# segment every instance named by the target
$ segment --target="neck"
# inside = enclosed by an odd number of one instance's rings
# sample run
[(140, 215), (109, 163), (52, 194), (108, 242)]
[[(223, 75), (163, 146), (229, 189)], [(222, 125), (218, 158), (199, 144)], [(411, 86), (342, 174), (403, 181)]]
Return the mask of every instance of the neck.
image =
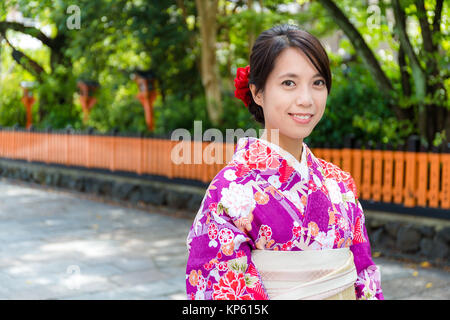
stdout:
[(268, 130), (264, 129), (263, 133), (261, 136), (261, 138), (277, 145), (288, 152), (292, 155), (301, 163), (301, 157), (303, 149), (303, 139), (301, 138), (293, 139), (289, 137), (283, 135), (279, 133), (279, 130)]

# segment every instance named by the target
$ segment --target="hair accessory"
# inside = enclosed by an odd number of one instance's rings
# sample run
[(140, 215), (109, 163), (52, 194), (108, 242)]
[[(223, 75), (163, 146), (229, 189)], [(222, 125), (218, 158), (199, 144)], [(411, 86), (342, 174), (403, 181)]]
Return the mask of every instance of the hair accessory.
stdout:
[(247, 108), (251, 102), (251, 98), (249, 92), (250, 91), (248, 82), (248, 78), (250, 71), (250, 67), (249, 65), (244, 68), (239, 67), (237, 70), (236, 78), (234, 79), (235, 89), (236, 87), (235, 93), (235, 97), (242, 100)]

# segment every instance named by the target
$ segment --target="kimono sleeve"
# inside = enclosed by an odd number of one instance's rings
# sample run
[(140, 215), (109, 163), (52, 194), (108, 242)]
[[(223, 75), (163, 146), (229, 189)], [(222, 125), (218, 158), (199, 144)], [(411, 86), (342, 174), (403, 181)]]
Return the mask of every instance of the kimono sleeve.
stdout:
[[(371, 255), (371, 249), (369, 239), (365, 225), (365, 219), (362, 207), (355, 193), (355, 203), (356, 203), (354, 216), (355, 218), (352, 246), (351, 244), (350, 248), (354, 256), (354, 261), (357, 272), (357, 279), (355, 285), (356, 296), (358, 300), (380, 300), (384, 299), (381, 286), (380, 271), (373, 261)], [(353, 177), (352, 182), (354, 186)]]
[(187, 244), (189, 252), (186, 269), (186, 286), (187, 298), (193, 300), (259, 300), (268, 299), (259, 274), (251, 259), (251, 251), (254, 247), (253, 241), (248, 234), (236, 226), (226, 209), (220, 201), (221, 190), (224, 184), (220, 181), (214, 184), (214, 179), (206, 193), (187, 238)]

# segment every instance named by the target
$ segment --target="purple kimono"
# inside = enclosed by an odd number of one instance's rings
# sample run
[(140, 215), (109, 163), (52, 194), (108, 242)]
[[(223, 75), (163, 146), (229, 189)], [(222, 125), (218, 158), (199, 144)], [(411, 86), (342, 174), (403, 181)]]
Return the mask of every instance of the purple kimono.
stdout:
[(256, 249), (297, 251), (302, 250), (317, 250), (349, 247), (353, 254), (357, 273), (355, 291), (357, 299), (383, 299), (379, 269), (372, 260), (369, 241), (364, 222), (364, 214), (358, 199), (354, 181), (350, 174), (331, 163), (315, 157), (304, 142), (301, 163), (287, 151), (268, 141), (252, 137), (239, 138), (232, 160), (212, 179), (187, 237), (189, 254), (186, 271), (186, 286), (188, 299), (269, 299), (257, 269), (252, 261), (251, 250)]

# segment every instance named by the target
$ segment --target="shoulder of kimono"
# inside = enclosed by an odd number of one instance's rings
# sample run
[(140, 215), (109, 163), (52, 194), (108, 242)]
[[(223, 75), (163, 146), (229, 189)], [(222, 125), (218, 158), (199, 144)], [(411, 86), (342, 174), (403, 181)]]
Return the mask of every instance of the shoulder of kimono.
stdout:
[(315, 160), (318, 164), (324, 174), (324, 178), (333, 178), (339, 183), (343, 183), (346, 188), (355, 192), (356, 191), (355, 182), (350, 172), (342, 169), (337, 165), (331, 162), (317, 157), (313, 157), (313, 161)]
[(317, 161), (317, 162), (322, 169), (326, 169), (327, 168), (332, 169), (337, 173), (344, 179), (342, 180), (347, 180), (351, 178), (352, 178), (351, 173), (342, 169), (337, 165), (329, 161), (327, 161), (321, 158), (315, 157), (314, 157)]
[(211, 198), (218, 200), (220, 199), (222, 189), (227, 188), (233, 183), (240, 184), (239, 179), (236, 175), (238, 168), (236, 163), (230, 162), (221, 169), (214, 177), (211, 181), (206, 191), (207, 195)]

